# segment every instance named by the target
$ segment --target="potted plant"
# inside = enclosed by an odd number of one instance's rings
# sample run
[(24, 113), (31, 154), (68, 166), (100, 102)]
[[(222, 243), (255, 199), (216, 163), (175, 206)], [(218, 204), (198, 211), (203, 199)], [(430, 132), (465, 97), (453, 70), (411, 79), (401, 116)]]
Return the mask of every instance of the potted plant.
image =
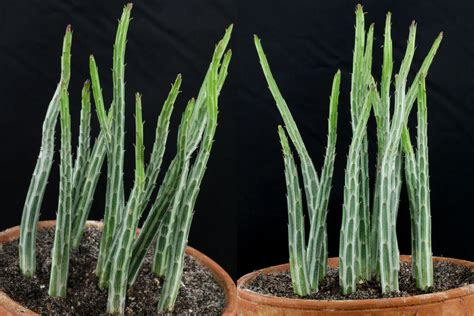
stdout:
[[(230, 315), (235, 313), (235, 286), (226, 272), (213, 261), (187, 244), (195, 204), (210, 154), (217, 124), (218, 97), (226, 78), (232, 51), (225, 52), (233, 27), (227, 29), (223, 38), (217, 45), (197, 98), (189, 101), (183, 113), (178, 131), (177, 152), (166, 172), (142, 229), (138, 229), (139, 222), (152, 197), (161, 166), (169, 131), (169, 123), (181, 83), (181, 75), (177, 76), (158, 118), (154, 144), (147, 165), (145, 161), (143, 141), (144, 134), (141, 95), (136, 93), (135, 130), (135, 175), (133, 187), (127, 199), (123, 182), (124, 161), (125, 105), (124, 61), (127, 33), (131, 16), (132, 4), (127, 4), (119, 21), (113, 56), (113, 100), (108, 112), (105, 108), (98, 70), (94, 57), (90, 57), (90, 80), (85, 83), (82, 92), (82, 105), (78, 146), (74, 163), (72, 159), (68, 88), (70, 71), (72, 32), (69, 25), (66, 30), (61, 61), (61, 78), (48, 108), (44, 122), (41, 149), (25, 202), (21, 225), (0, 233), (0, 270), (0, 313), (9, 315), (43, 313), (97, 314), (106, 312), (111, 314), (165, 312), (220, 313)], [(54, 134), (58, 115), (61, 129), (60, 173), (57, 220), (39, 222), (39, 215), (54, 153)], [(107, 161), (107, 186), (104, 222), (87, 221), (99, 175), (105, 160)], [(90, 146), (91, 94), (93, 98), (101, 130), (93, 146)]]
[[(474, 263), (456, 259), (432, 257), (431, 244), (431, 223), (429, 189), (427, 126), (427, 107), (425, 78), (442, 38), (442, 34), (437, 38), (415, 77), (411, 86), (407, 89), (407, 79), (415, 48), (416, 24), (411, 24), (406, 52), (394, 81), (395, 90), (393, 100), (391, 94), (393, 63), (391, 33), (391, 13), (386, 15), (381, 82), (379, 87), (372, 75), (372, 51), (374, 28), (372, 24), (366, 32), (362, 5), (356, 7), (356, 24), (350, 101), (352, 136), (345, 173), (344, 199), (338, 258), (327, 258), (326, 218), (334, 165), (340, 72), (336, 73), (333, 81), (328, 122), (328, 142), (322, 172), (318, 174), (309, 156), (297, 127), (273, 77), (259, 38), (254, 38), (262, 69), (285, 125), (278, 130), (283, 151), (287, 192), (289, 263), (260, 270), (246, 275), (238, 280), (238, 315), (349, 315), (474, 315), (474, 287), (471, 269)], [(396, 223), (401, 185), (403, 177), (408, 191), (410, 205), (412, 256), (400, 256), (397, 242)], [(369, 176), (367, 122), (373, 108), (377, 127), (377, 155), (374, 193), (370, 195)], [(417, 142), (414, 150), (407, 125), (408, 117), (416, 100), (417, 106)], [(292, 142), (300, 160), (304, 189), (300, 188), (299, 172), (290, 147)], [(309, 220), (309, 236), (306, 240), (302, 192), (304, 192)]]

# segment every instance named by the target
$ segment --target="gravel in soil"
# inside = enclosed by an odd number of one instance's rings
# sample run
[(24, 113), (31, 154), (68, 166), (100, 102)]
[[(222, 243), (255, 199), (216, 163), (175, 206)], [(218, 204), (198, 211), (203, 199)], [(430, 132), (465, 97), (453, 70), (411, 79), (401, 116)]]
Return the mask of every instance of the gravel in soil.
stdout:
[[(327, 275), (320, 283), (319, 291), (303, 297), (294, 294), (291, 279), (290, 272), (286, 271), (273, 274), (260, 274), (245, 287), (245, 288), (258, 293), (280, 297), (322, 300), (330, 300), (369, 299), (393, 297), (406, 297), (425, 293), (416, 288), (416, 284), (412, 276), (411, 263), (402, 262), (400, 267), (399, 280), (399, 292), (395, 292), (383, 294), (379, 283), (374, 281), (364, 282), (360, 282), (357, 286), (357, 291), (349, 295), (342, 295), (339, 283), (338, 269), (329, 267)], [(428, 293), (444, 291), (466, 285), (474, 282), (474, 273), (467, 267), (456, 265), (446, 262), (434, 262), (434, 284)]]
[[(95, 228), (87, 228), (83, 236), (82, 242), (79, 248), (71, 253), (67, 298), (52, 298), (47, 295), (48, 290), (51, 260), (50, 255), (54, 237), (54, 229), (40, 230), (37, 235), (37, 274), (31, 279), (27, 279), (20, 274), (18, 263), (18, 240), (0, 246), (0, 289), (16, 301), (34, 311), (41, 314), (70, 315), (96, 315), (106, 312), (107, 291), (100, 289), (94, 271), (99, 248), (100, 231)], [(226, 301), (225, 294), (221, 286), (217, 282), (211, 272), (197, 262), (191, 257), (186, 255), (182, 282), (174, 311), (177, 314), (210, 315), (220, 315), (225, 307)], [(131, 315), (142, 314), (155, 315), (163, 280), (155, 277), (151, 271), (152, 255), (150, 251), (135, 284), (127, 291), (126, 314)]]

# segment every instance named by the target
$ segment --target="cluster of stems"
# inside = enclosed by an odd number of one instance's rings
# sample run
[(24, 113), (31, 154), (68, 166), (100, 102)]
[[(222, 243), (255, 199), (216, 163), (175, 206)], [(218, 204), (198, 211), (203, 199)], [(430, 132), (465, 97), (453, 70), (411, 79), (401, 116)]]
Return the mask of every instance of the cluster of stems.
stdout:
[[(140, 233), (137, 237), (137, 228), (155, 190), (162, 163), (169, 132), (170, 120), (182, 81), (180, 74), (176, 77), (157, 119), (154, 142), (148, 163), (145, 163), (143, 139), (144, 134), (141, 95), (137, 93), (135, 100), (135, 174), (134, 185), (126, 200), (124, 192), (123, 174), (125, 122), (125, 52), (128, 28), (131, 20), (132, 4), (124, 7), (118, 26), (113, 55), (113, 98), (110, 108), (106, 110), (100, 82), (99, 72), (94, 56), (90, 56), (90, 80), (85, 83), (82, 92), (82, 104), (78, 145), (74, 165), (72, 161), (71, 136), (68, 90), (70, 68), (72, 31), (67, 28), (63, 46), (61, 78), (47, 112), (43, 127), (42, 146), (25, 204), (21, 226), (20, 249), (20, 267), (23, 274), (31, 278), (35, 272), (35, 247), (36, 225), (54, 153), (54, 131), (59, 115), (61, 128), (60, 175), (57, 221), (53, 249), (49, 296), (66, 297), (70, 250), (79, 246), (103, 163), (107, 157), (107, 183), (104, 222), (96, 270), (99, 286), (108, 289), (107, 313), (124, 313), (127, 290), (135, 281), (145, 257), (156, 240), (156, 247), (153, 268), (154, 274), (165, 279), (158, 306), (158, 311), (172, 311), (177, 297), (184, 265), (184, 256), (196, 201), (210, 155), (217, 125), (218, 97), (226, 79), (232, 52), (226, 50), (232, 31), (232, 25), (227, 29), (223, 38), (216, 47), (201, 88), (196, 99), (191, 99), (183, 112), (178, 132), (177, 152), (166, 173)], [(100, 133), (91, 149), (90, 141), (91, 127), (91, 91), (100, 127)]]
[[(391, 92), (393, 65), (393, 47), (391, 37), (391, 14), (387, 13), (384, 36), (382, 73), (379, 92), (371, 72), (373, 31), (372, 24), (366, 34), (363, 8), (358, 4), (356, 11), (356, 24), (351, 96), (351, 114), (353, 122), (357, 114), (357, 103), (361, 105), (361, 99), (357, 100), (361, 90), (367, 97), (372, 105), (377, 127), (377, 156), (373, 197), (372, 212), (366, 212), (363, 200), (355, 207), (364, 208), (363, 213), (346, 208), (364, 181), (368, 182), (368, 173), (358, 181), (352, 182), (352, 187), (344, 189), (343, 226), (341, 230), (340, 258), (341, 266), (350, 267), (351, 276), (340, 269), (340, 282), (343, 294), (355, 292), (357, 281), (374, 279), (379, 281), (383, 292), (398, 291), (399, 253), (396, 228), (402, 179), (403, 159), (402, 138), (408, 139), (407, 124), (409, 114), (417, 97), (419, 81), (428, 71), (441, 41), (442, 34), (436, 39), (424, 60), (411, 86), (407, 89), (407, 81), (415, 49), (416, 23), (410, 25), (407, 48), (398, 73), (395, 77), (394, 101), (391, 106)], [(354, 226), (356, 231), (353, 238), (347, 239), (347, 229), (344, 225), (349, 217), (353, 217), (358, 214), (359, 225)], [(430, 270), (431, 260), (431, 238), (426, 235), (424, 249), (430, 253), (430, 261), (424, 261), (425, 270)], [(357, 258), (352, 262), (348, 262), (345, 250), (355, 243), (356, 251), (352, 254)], [(349, 156), (345, 174), (353, 172), (348, 168), (353, 161)], [(363, 164), (357, 172), (362, 175), (367, 165)], [(366, 161), (368, 156), (367, 151), (362, 151)], [(429, 287), (418, 286), (424, 291)], [(416, 249), (412, 248), (415, 260)], [(412, 239), (417, 239), (416, 235), (412, 234)], [(405, 170), (410, 167), (405, 163)], [(367, 215), (364, 219), (361, 214)], [(356, 105), (352, 107), (354, 100)], [(414, 275), (418, 282), (418, 276)]]
[[(391, 14), (387, 13), (383, 49), (383, 60), (380, 91), (372, 74), (372, 52), (374, 36), (374, 24), (366, 31), (362, 5), (356, 7), (356, 20), (350, 100), (351, 124), (353, 134), (346, 163), (343, 207), (339, 249), (339, 277), (342, 294), (350, 294), (356, 292), (359, 281), (378, 280), (384, 293), (398, 290), (399, 254), (396, 227), (403, 170), (403, 160), (405, 160), (405, 176), (409, 195), (412, 226), (412, 247), (413, 275), (419, 288), (425, 291), (433, 284), (428, 170), (425, 78), (442, 38), (442, 33), (437, 37), (414, 79), (413, 84), (407, 89), (407, 80), (415, 49), (416, 24), (411, 24), (406, 51), (394, 83), (394, 100), (391, 106), (393, 59), (393, 49), (391, 37)], [(335, 152), (337, 107), (340, 75), (338, 71), (334, 79), (330, 110), (328, 142), (323, 170), (319, 179), (294, 120), (274, 80), (259, 39), (255, 36), (255, 43), (265, 77), (286, 127), (279, 127), (279, 135), (284, 154), (285, 176), (287, 187), (289, 255), (291, 276), (295, 293), (302, 296), (318, 291), (318, 282), (326, 273), (327, 250), (326, 219)], [(373, 109), (377, 128), (377, 154), (373, 197), (370, 192), (367, 123)], [(291, 151), (287, 134), (299, 155), (309, 218), (310, 232), (306, 247), (305, 226), (302, 197), (297, 167)], [(418, 125), (417, 152), (413, 151), (407, 126), (408, 119), (415, 100), (418, 100)]]
[[(259, 39), (256, 35), (254, 41), (261, 65), (270, 90), (275, 100), (278, 109), (284, 121), (285, 127), (279, 126), (278, 131), (283, 151), (287, 189), (288, 221), (288, 232), (290, 267), (294, 290), (299, 295), (307, 295), (318, 290), (320, 279), (325, 276), (327, 268), (327, 235), (326, 222), (334, 165), (336, 147), (338, 106), (340, 81), (341, 73), (337, 71), (333, 80), (329, 109), (327, 145), (323, 168), (319, 176), (303, 142), (301, 135), (286, 103), (274, 79)], [(298, 169), (291, 150), (287, 134), (297, 151), (301, 165), (307, 209), (309, 214), (310, 228), (308, 242), (306, 242), (302, 195), (298, 173)]]
[(356, 21), (353, 66), (351, 80), (350, 107), (353, 137), (350, 146), (346, 166), (343, 209), (339, 248), (340, 280), (343, 295), (354, 291), (359, 278), (366, 279), (370, 276), (370, 222), (368, 140), (366, 127), (368, 118), (364, 116), (368, 106), (370, 115), (371, 100), (370, 95), (374, 93), (375, 87), (370, 84), (372, 61), (372, 51), (374, 31), (374, 25), (370, 26), (369, 31), (365, 35), (363, 11), (358, 6), (356, 14)]

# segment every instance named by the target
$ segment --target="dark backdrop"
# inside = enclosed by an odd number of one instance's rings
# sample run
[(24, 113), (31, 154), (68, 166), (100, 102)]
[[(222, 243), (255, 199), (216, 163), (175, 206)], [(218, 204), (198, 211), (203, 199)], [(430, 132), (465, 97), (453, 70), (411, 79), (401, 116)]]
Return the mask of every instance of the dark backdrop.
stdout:
[[(188, 99), (197, 94), (215, 44), (228, 24), (235, 22), (234, 34), (230, 44), (234, 53), (227, 81), (220, 98), (220, 115), (215, 145), (198, 201), (189, 243), (213, 258), (235, 277), (259, 268), (288, 261), (287, 242), (287, 217), (282, 159), (276, 129), (281, 120), (260, 68), (251, 35), (259, 35), (277, 81), (289, 105), (316, 166), (320, 170), (326, 143), (328, 101), (332, 76), (339, 67), (342, 72), (337, 155), (328, 222), (330, 255), (337, 255), (345, 161), (350, 140), (349, 99), (355, 1), (282, 1), (218, 0), (212, 1), (137, 1), (133, 9), (127, 52), (127, 145), (125, 178), (129, 189), (133, 174), (133, 92), (143, 92), (146, 146), (152, 148), (155, 121), (171, 83), (178, 72), (183, 74), (183, 84), (174, 114), (165, 162), (165, 167), (174, 153), (178, 117)], [(59, 76), (59, 58), (64, 27), (71, 22), (74, 31), (72, 78), (70, 88), (74, 141), (77, 136), (80, 90), (88, 74), (88, 55), (93, 52), (99, 65), (106, 100), (111, 101), (111, 77), (112, 47), (117, 23), (124, 1), (85, 1), (29, 0), (0, 7), (0, 137), (3, 150), (0, 159), (0, 179), (3, 201), (0, 229), (19, 224), (24, 200), (39, 149), (42, 120)], [(367, 24), (375, 21), (374, 76), (379, 79), (385, 13), (390, 10), (393, 14), (392, 23), (395, 64), (397, 70), (405, 49), (409, 25), (414, 18), (418, 23), (417, 49), (412, 67), (417, 70), (437, 34), (444, 30), (445, 37), (428, 75), (429, 132), (433, 227), (433, 250), (435, 254), (474, 260), (472, 227), (474, 198), (472, 180), (474, 173), (474, 128), (472, 123), (474, 94), (474, 35), (473, 6), (466, 1), (439, 1), (363, 1)], [(42, 219), (54, 218), (57, 203), (58, 167), (55, 163), (43, 205)], [(401, 253), (409, 253), (409, 224), (406, 193), (403, 188), (398, 228)], [(105, 179), (101, 179), (90, 218), (101, 218), (104, 201)], [(369, 125), (372, 167), (374, 160), (374, 123), (372, 119)], [(94, 116), (94, 136), (99, 131)]]

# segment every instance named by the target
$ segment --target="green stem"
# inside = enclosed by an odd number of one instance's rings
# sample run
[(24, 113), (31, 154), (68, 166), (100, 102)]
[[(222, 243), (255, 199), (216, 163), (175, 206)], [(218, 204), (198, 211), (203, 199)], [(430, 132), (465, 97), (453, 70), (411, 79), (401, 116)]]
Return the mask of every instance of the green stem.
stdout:
[(61, 95), (62, 89), (67, 89), (70, 78), (71, 47), (72, 37), (72, 32), (70, 26), (68, 26), (64, 37), (61, 64), (61, 77), (59, 83), (49, 104), (44, 122), (42, 128), (42, 138), (40, 151), (29, 187), (22, 214), (20, 229), (19, 248), (19, 265), (22, 274), (27, 277), (31, 277), (35, 274), (36, 268), (36, 240), (37, 224), (39, 217), (43, 198), (53, 161), (54, 151), (54, 142), (55, 128), (59, 111)]

